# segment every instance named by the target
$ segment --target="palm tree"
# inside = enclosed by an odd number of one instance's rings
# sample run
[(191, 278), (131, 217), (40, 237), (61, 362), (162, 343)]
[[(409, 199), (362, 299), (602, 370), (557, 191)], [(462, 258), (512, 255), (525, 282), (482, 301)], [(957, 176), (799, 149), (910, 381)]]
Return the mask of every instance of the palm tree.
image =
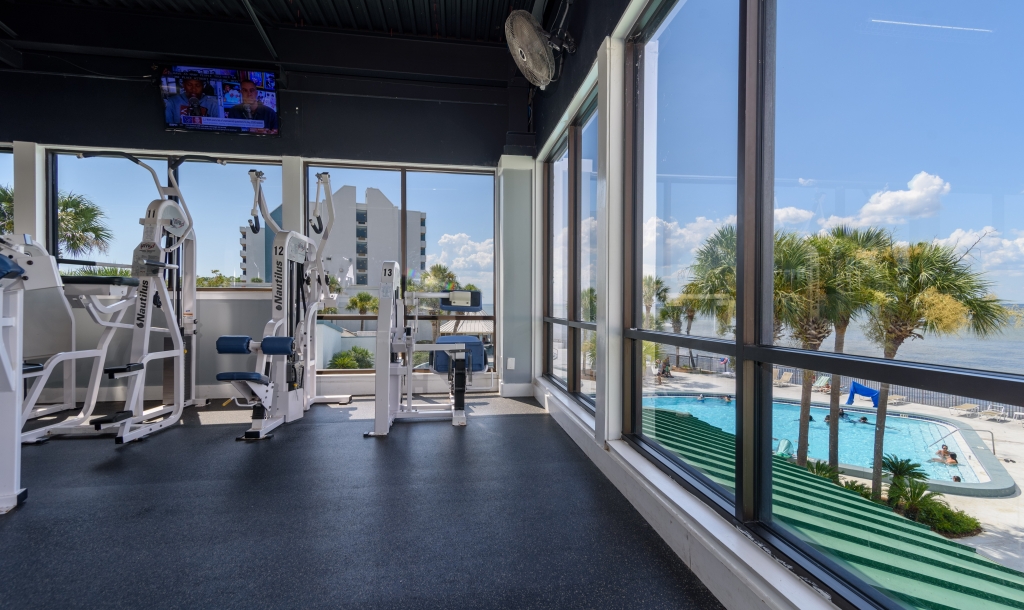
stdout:
[[(83, 195), (61, 191), (58, 195), (58, 248), (61, 253), (77, 256), (85, 255), (95, 250), (105, 254), (114, 235), (104, 221), (106, 216), (101, 207)], [(0, 232), (10, 234), (14, 232), (13, 213), (14, 193), (10, 185), (0, 186)]]
[(582, 291), (580, 296), (581, 318), (582, 321), (596, 321), (597, 313), (597, 295), (595, 287), (588, 287)]
[(721, 227), (705, 241), (695, 254), (694, 261), (689, 270), (693, 279), (687, 284), (684, 290), (696, 312), (715, 318), (717, 333), (721, 335), (731, 330), (731, 322), (735, 306), (736, 286), (736, 226), (726, 225)]
[[(669, 322), (673, 333), (680, 334), (682, 330), (682, 320), (686, 315), (686, 311), (682, 296), (679, 296), (666, 302), (658, 314), (659, 323)], [(678, 366), (679, 352), (679, 347), (677, 344), (676, 349), (676, 363)]]
[[(444, 264), (436, 263), (427, 268), (426, 272), (420, 275), (419, 282), (408, 289), (421, 292), (443, 292), (461, 289), (456, 273)], [(424, 299), (420, 301), (421, 305), (427, 308), (428, 315), (436, 316), (441, 314), (439, 299)], [(439, 335), (439, 320), (435, 319), (431, 320), (432, 336), (435, 341)]]
[(668, 295), (668, 287), (659, 276), (645, 275), (642, 279), (642, 300), (645, 310), (644, 323), (644, 327), (651, 328), (655, 324), (651, 312), (656, 302), (663, 304), (666, 302)]
[[(367, 292), (360, 292), (349, 299), (346, 309), (349, 311), (358, 311), (359, 315), (366, 315), (369, 313), (377, 313), (379, 309), (379, 299)], [(360, 320), (360, 331), (363, 331), (365, 320)]]
[(893, 454), (883, 456), (882, 468), (883, 472), (889, 475), (894, 482), (897, 479), (923, 480), (927, 478), (926, 474), (921, 468), (921, 464), (913, 462), (910, 458), (902, 459)]
[[(1009, 312), (1000, 300), (990, 293), (991, 283), (978, 272), (974, 272), (964, 260), (969, 253), (958, 255), (952, 246), (921, 242), (912, 245), (893, 244), (878, 253), (876, 266), (872, 274), (876, 293), (868, 318), (867, 333), (869, 339), (882, 348), (884, 359), (894, 359), (900, 346), (909, 339), (923, 339), (926, 332), (939, 336), (966, 330), (982, 337), (1000, 332), (1009, 319)], [(882, 382), (878, 399), (872, 474), (872, 498), (878, 500), (881, 496), (884, 435), (890, 385)]]
[[(825, 308), (826, 315), (833, 325), (835, 334), (834, 353), (843, 353), (845, 348), (845, 337), (852, 319), (868, 307), (874, 295), (870, 284), (875, 252), (891, 246), (892, 236), (887, 230), (874, 228), (862, 229), (853, 229), (847, 226), (837, 226), (824, 235), (814, 237), (814, 243), (819, 259), (825, 261), (823, 267), (833, 275), (831, 279), (835, 298), (828, 298)], [(830, 409), (828, 463), (834, 467), (838, 467), (838, 457), (841, 387), (841, 379), (837, 375), (830, 383)]]
[[(833, 328), (826, 314), (825, 307), (832, 289), (830, 282), (831, 274), (821, 268), (825, 260), (819, 259), (813, 244), (813, 238), (805, 239), (794, 233), (777, 233), (775, 237), (775, 251), (774, 290), (776, 297), (775, 329), (780, 329), (785, 325), (791, 329), (792, 337), (799, 341), (802, 349), (816, 351)], [(797, 455), (797, 464), (804, 467), (807, 463), (807, 458), (811, 397), (814, 371), (804, 369), (802, 379)]]

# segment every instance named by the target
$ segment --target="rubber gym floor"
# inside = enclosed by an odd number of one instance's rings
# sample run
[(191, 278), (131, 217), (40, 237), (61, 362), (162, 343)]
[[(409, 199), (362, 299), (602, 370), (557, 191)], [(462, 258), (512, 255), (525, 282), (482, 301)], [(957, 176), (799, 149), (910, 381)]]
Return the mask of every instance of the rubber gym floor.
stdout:
[(386, 439), (363, 438), (372, 402), (360, 401), (345, 407), (313, 406), (302, 420), (279, 427), (272, 439), (251, 443), (234, 441), (246, 427), (247, 411), (219, 407), (187, 409), (181, 424), (136, 443), (115, 446), (112, 437), (55, 440), (23, 449), (23, 485), (29, 490), (28, 502), (0, 519), (0, 608), (303, 608), (721, 608), (720, 604), (564, 432), (534, 401), (488, 397), (469, 400), (469, 426), (457, 429), (444, 422), (398, 423)]

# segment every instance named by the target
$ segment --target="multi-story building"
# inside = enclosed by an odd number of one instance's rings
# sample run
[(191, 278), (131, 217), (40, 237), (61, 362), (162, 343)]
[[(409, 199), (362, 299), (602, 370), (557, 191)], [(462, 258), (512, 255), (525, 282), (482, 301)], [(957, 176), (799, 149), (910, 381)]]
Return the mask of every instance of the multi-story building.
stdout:
[[(406, 244), (408, 264), (402, 262), (401, 235), (401, 209), (387, 198), (378, 188), (366, 188), (363, 202), (357, 202), (356, 186), (343, 186), (334, 193), (335, 222), (325, 254), (327, 260), (340, 262), (345, 257), (353, 262), (351, 291), (375, 292), (379, 287), (379, 276), (383, 261), (400, 261), (406, 276), (415, 278), (426, 269), (426, 213), (411, 210), (406, 212)], [(242, 275), (249, 283), (256, 279), (266, 280), (264, 270), (270, 266), (270, 245), (274, 234), (267, 229), (254, 236), (248, 226), (241, 226), (241, 239)], [(280, 219), (281, 211), (279, 206), (270, 214), (276, 219)], [(315, 240), (319, 237), (311, 232), (311, 237)], [(333, 270), (328, 262), (328, 271)]]

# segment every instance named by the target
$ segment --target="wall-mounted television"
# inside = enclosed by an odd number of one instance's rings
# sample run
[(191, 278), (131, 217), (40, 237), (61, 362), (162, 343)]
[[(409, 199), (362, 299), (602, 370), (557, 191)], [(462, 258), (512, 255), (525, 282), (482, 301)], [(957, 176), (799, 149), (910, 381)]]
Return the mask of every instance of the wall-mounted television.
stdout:
[(163, 69), (160, 81), (165, 110), (165, 121), (168, 129), (179, 130), (214, 131), (266, 135), (279, 135), (277, 95), (277, 75), (273, 72), (232, 69), (208, 68), (189, 66), (170, 66)]

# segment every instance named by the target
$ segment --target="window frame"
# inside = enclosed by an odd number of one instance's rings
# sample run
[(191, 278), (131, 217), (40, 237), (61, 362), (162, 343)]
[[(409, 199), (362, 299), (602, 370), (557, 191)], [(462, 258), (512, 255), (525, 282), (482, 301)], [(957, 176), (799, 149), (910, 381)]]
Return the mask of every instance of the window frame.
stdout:
[[(1019, 375), (854, 355), (817, 352), (772, 345), (773, 218), (774, 160), (775, 0), (738, 0), (739, 89), (737, 171), (737, 276), (736, 331), (734, 340), (697, 337), (641, 329), (639, 322), (642, 254), (642, 144), (642, 46), (675, 7), (674, 0), (654, 0), (642, 12), (625, 44), (625, 123), (624, 256), (624, 287), (623, 439), (652, 463), (747, 534), (766, 551), (830, 596), (840, 608), (903, 608), (862, 579), (773, 520), (771, 498), (772, 367), (787, 366), (1024, 406), (1024, 375)], [(718, 353), (735, 358), (737, 389), (736, 497), (724, 494), (695, 469), (640, 434), (642, 340)]]
[[(593, 414), (596, 410), (596, 399), (581, 391), (581, 362), (582, 330), (597, 333), (597, 321), (582, 321), (580, 302), (580, 286), (581, 254), (580, 233), (582, 224), (580, 183), (581, 175), (581, 143), (583, 127), (596, 115), (598, 90), (596, 86), (587, 95), (579, 111), (559, 138), (551, 153), (543, 164), (543, 229), (544, 269), (546, 278), (553, 278), (553, 244), (554, 184), (553, 175), (555, 162), (568, 152), (567, 205), (567, 237), (566, 318), (553, 317), (553, 295), (549, 279), (543, 283), (543, 375), (589, 412)], [(554, 325), (565, 327), (567, 340), (566, 350), (567, 358), (565, 383), (554, 374), (553, 359)]]

